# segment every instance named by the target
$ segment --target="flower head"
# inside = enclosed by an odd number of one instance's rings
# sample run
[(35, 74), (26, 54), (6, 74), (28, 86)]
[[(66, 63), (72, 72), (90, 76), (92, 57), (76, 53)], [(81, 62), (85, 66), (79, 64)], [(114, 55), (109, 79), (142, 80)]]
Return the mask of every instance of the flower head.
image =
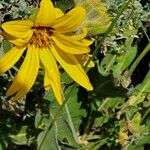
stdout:
[(85, 10), (80, 6), (72, 9), (72, 10), (65, 14), (59, 9), (54, 7), (50, 0), (42, 0), (40, 4), (40, 8), (34, 21), (28, 20), (8, 21), (10, 22), (3, 23), (1, 27), (4, 31), (4, 35), (14, 46), (10, 51), (0, 58), (0, 75), (12, 67), (19, 59), (23, 54), (26, 50), (24, 60), (12, 84), (7, 92), (7, 96), (11, 96), (14, 95), (14, 99), (18, 100), (28, 93), (35, 81), (40, 67), (41, 63), (45, 71), (44, 78), (44, 86), (46, 90), (51, 87), (57, 100), (59, 104), (63, 103), (60, 78), (57, 62), (59, 63), (70, 76), (74, 80), (80, 85), (88, 90), (92, 90), (92, 87), (88, 78), (88, 77), (82, 68), (82, 64), (79, 58), (83, 55), (88, 57), (88, 54), (90, 50), (88, 46), (93, 42), (84, 38), (86, 37), (87, 31), (85, 28), (79, 35), (75, 33), (76, 29), (81, 25), (85, 17)]

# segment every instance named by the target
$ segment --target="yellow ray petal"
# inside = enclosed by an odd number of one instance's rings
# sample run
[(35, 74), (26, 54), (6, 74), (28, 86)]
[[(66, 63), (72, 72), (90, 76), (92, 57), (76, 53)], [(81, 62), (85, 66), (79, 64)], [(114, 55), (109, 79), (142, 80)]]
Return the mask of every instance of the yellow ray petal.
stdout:
[(35, 21), (35, 26), (43, 26), (47, 27), (51, 25), (51, 24), (56, 18), (56, 14), (55, 9), (51, 1), (52, 0), (42, 0), (40, 4), (40, 8), (36, 18)]
[(26, 78), (30, 62), (31, 54), (32, 53), (31, 49), (28, 49), (26, 53), (26, 55), (24, 61), (19, 70), (10, 88), (8, 89), (7, 94), (8, 96), (12, 95), (18, 91), (20, 89), (21, 89), (24, 83), (25, 80), (26, 82)]
[(74, 40), (81, 40), (85, 38), (88, 32), (88, 29), (87, 28), (83, 28), (81, 32), (80, 30), (79, 33), (74, 33), (71, 35), (71, 39)]
[(93, 88), (90, 82), (88, 77), (84, 71), (80, 64), (77, 60), (73, 55), (62, 52), (59, 48), (55, 46), (56, 47), (51, 47), (51, 50), (53, 54), (59, 63), (70, 76), (73, 80), (74, 80), (79, 84), (88, 90), (92, 90)]
[(23, 47), (27, 45), (31, 38), (33, 33), (32, 29), (31, 32), (28, 32), (28, 37), (24, 38), (17, 38), (8, 34), (5, 32), (2, 33), (2, 35), (6, 38), (13, 44), (19, 47)]
[(56, 8), (55, 7), (56, 18), (59, 18), (63, 16), (65, 14), (60, 10), (62, 9)]
[(77, 40), (75, 39), (79, 38), (79, 36), (77, 37), (71, 35), (67, 35), (55, 33), (53, 33), (53, 37), (54, 36), (58, 38), (63, 40), (61, 41), (66, 41), (71, 43), (77, 46), (83, 47), (87, 47), (91, 45), (94, 41), (93, 37), (92, 39), (83, 39)]
[(27, 76), (27, 73), (30, 65), (31, 53), (31, 49), (28, 49), (24, 60), (23, 63), (20, 68), (18, 73), (13, 82), (10, 88), (8, 89), (7, 94), (8, 96), (12, 95), (18, 91), (20, 89), (21, 89), (24, 83)]
[(52, 38), (54, 42), (57, 46), (58, 47), (63, 51), (67, 53), (74, 54), (78, 54), (89, 53), (90, 51), (91, 50), (87, 47), (83, 47), (80, 45), (76, 45), (78, 41), (76, 41), (75, 45), (74, 43), (70, 41), (66, 41), (65, 39), (62, 39), (57, 36), (56, 38), (56, 36), (52, 36)]
[(38, 49), (37, 49), (34, 47), (30, 46), (27, 51), (27, 53), (25, 57), (25, 59), (19, 70), (19, 71), (13, 82), (11, 86), (8, 90), (7, 92), (7, 96), (12, 96), (10, 95), (16, 94), (14, 98), (14, 100), (18, 100), (23, 97), (26, 93), (28, 93), (31, 88), (33, 85), (36, 79), (38, 73), (39, 67), (39, 62)]
[[(91, 56), (88, 54), (83, 54), (81, 55), (75, 55), (75, 56), (82, 66), (85, 66), (87, 62), (90, 58)], [(94, 62), (91, 60), (90, 61), (87, 67), (91, 68), (95, 66)]]
[(44, 85), (47, 86), (50, 84), (54, 93), (55, 96), (57, 100), (60, 105), (63, 103), (62, 96), (61, 86), (59, 73), (58, 69), (57, 64), (53, 56), (49, 50), (50, 49), (45, 48), (41, 50), (40, 49), (39, 54), (41, 61), (45, 68), (45, 72)]
[(19, 59), (23, 53), (26, 48), (27, 47), (21, 48), (13, 47), (11, 50), (2, 56), (0, 58), (0, 74), (4, 73), (6, 71), (12, 67)]
[(85, 46), (90, 46), (94, 41), (93, 37), (92, 39), (83, 39), (79, 41)]
[(83, 7), (79, 6), (77, 6), (77, 7), (73, 9), (67, 13), (63, 16), (55, 20), (55, 21), (52, 25), (53, 28), (57, 31), (62, 33), (69, 32), (73, 31), (79, 27), (83, 21), (85, 17), (85, 9)]
[(9, 40), (11, 43), (19, 47), (26, 46), (30, 40), (30, 36), (29, 38), (21, 39), (18, 38), (18, 39)]
[(48, 90), (51, 86), (51, 82), (48, 76), (48, 72), (46, 68), (45, 70), (44, 79), (44, 86), (45, 90)]
[(32, 22), (28, 20), (20, 20), (16, 21), (10, 21), (2, 24), (2, 29), (7, 33), (15, 37), (20, 38), (24, 38), (28, 37), (28, 35), (32, 32), (33, 22)]
[[(89, 44), (90, 42), (92, 45), (93, 40), (92, 43), (91, 40), (85, 39), (79, 40), (75, 40), (74, 37), (67, 35), (55, 33), (53, 33), (53, 36), (56, 37), (56, 38), (61, 40), (62, 42), (65, 41), (68, 43), (72, 44), (76, 46), (83, 47), (87, 47), (90, 45), (87, 46), (87, 42)], [(89, 40), (89, 43), (88, 42)]]
[(94, 39), (93, 38), (87, 39), (85, 39), (86, 35), (87, 35), (88, 31), (85, 27), (81, 33), (75, 33), (68, 35), (61, 34), (56, 32), (53, 33), (53, 35), (57, 36), (63, 39), (64, 40), (68, 41), (75, 44), (79, 46), (86, 47), (91, 45), (94, 41)]

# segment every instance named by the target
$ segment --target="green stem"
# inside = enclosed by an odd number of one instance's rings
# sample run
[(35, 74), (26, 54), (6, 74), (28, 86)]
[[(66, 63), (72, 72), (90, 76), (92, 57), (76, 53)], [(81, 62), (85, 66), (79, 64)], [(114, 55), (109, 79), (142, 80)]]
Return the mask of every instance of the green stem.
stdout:
[(96, 57), (99, 51), (99, 49), (102, 45), (105, 39), (112, 30), (116, 24), (119, 18), (127, 7), (128, 7), (129, 3), (133, 0), (129, 0), (123, 4), (115, 19), (114, 19), (106, 32), (96, 47), (91, 58), (88, 60), (85, 66), (86, 69), (88, 65), (91, 60), (92, 59)]
[(135, 15), (140, 23), (141, 25), (141, 27), (145, 35), (149, 42), (149, 43), (143, 51), (139, 56), (134, 62), (129, 70), (128, 75), (127, 73), (127, 78), (129, 78), (130, 77), (137, 66), (142, 59), (150, 49), (150, 39), (147, 33), (146, 34), (146, 30), (141, 21), (138, 17), (138, 15), (137, 17), (135, 13), (133, 9), (134, 16)]
[(141, 123), (143, 121), (150, 112), (150, 107), (149, 107), (144, 114), (141, 120)]
[(143, 31), (145, 35), (149, 42), (150, 42), (150, 39), (146, 31), (145, 27), (144, 27), (142, 22), (140, 21), (142, 20), (139, 20)]
[(107, 100), (106, 98), (98, 109), (97, 111), (99, 112), (103, 109), (105, 105), (109, 100), (109, 98), (107, 98)]
[(125, 77), (129, 78), (130, 77), (137, 66), (146, 54), (149, 52), (150, 48), (150, 43), (148, 43), (148, 44), (142, 52), (134, 62), (128, 72), (127, 76)]
[(88, 115), (87, 122), (86, 120), (86, 125), (85, 125), (83, 133), (84, 133), (82, 137), (82, 141), (83, 140), (87, 139), (88, 135), (89, 128), (91, 120), (91, 115), (93, 118), (92, 113), (92, 111), (90, 111), (90, 113)]

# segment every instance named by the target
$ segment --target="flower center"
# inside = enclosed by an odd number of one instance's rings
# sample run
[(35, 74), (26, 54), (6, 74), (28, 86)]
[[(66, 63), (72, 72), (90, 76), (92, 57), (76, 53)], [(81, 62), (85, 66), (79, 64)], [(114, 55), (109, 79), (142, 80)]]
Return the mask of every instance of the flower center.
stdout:
[(52, 43), (51, 35), (52, 35), (54, 29), (50, 27), (43, 27), (39, 26), (41, 27), (35, 27), (31, 28), (35, 31), (34, 32), (30, 41), (31, 46), (32, 44), (39, 48), (46, 47), (50, 46)]

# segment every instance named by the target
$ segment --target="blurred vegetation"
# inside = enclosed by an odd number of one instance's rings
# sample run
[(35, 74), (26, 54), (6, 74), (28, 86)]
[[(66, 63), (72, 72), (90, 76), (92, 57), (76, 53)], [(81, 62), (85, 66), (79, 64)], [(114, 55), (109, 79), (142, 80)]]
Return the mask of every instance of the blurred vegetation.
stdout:
[[(53, 0), (54, 5), (66, 12), (76, 5), (82, 5), (86, 10), (88, 14), (83, 25), (89, 28), (88, 38), (94, 37), (95, 41), (91, 47), (91, 54), (94, 54), (92, 58), (95, 63), (95, 67), (87, 70), (87, 72), (94, 87), (93, 91), (89, 92), (75, 84), (63, 70), (61, 70), (61, 80), (65, 98), (65, 102), (61, 107), (57, 104), (51, 91), (45, 92), (42, 86), (42, 78), (40, 73), (32, 90), (24, 99), (17, 103), (10, 99), (6, 98), (5, 94), (7, 89), (10, 85), (17, 70), (17, 65), (6, 73), (0, 76), (0, 150), (10, 149), (11, 150), (28, 150), (32, 149), (45, 150), (80, 150), (84, 149), (91, 150), (144, 150), (149, 149), (150, 143), (150, 54), (150, 41), (149, 37), (150, 29), (150, 0), (145, 1), (143, 0), (105, 0), (102, 2), (99, 0)], [(39, 0), (0, 0), (0, 23), (16, 19), (24, 19), (34, 15), (39, 5)], [(7, 52), (12, 46), (9, 42), (0, 35), (0, 55)]]

